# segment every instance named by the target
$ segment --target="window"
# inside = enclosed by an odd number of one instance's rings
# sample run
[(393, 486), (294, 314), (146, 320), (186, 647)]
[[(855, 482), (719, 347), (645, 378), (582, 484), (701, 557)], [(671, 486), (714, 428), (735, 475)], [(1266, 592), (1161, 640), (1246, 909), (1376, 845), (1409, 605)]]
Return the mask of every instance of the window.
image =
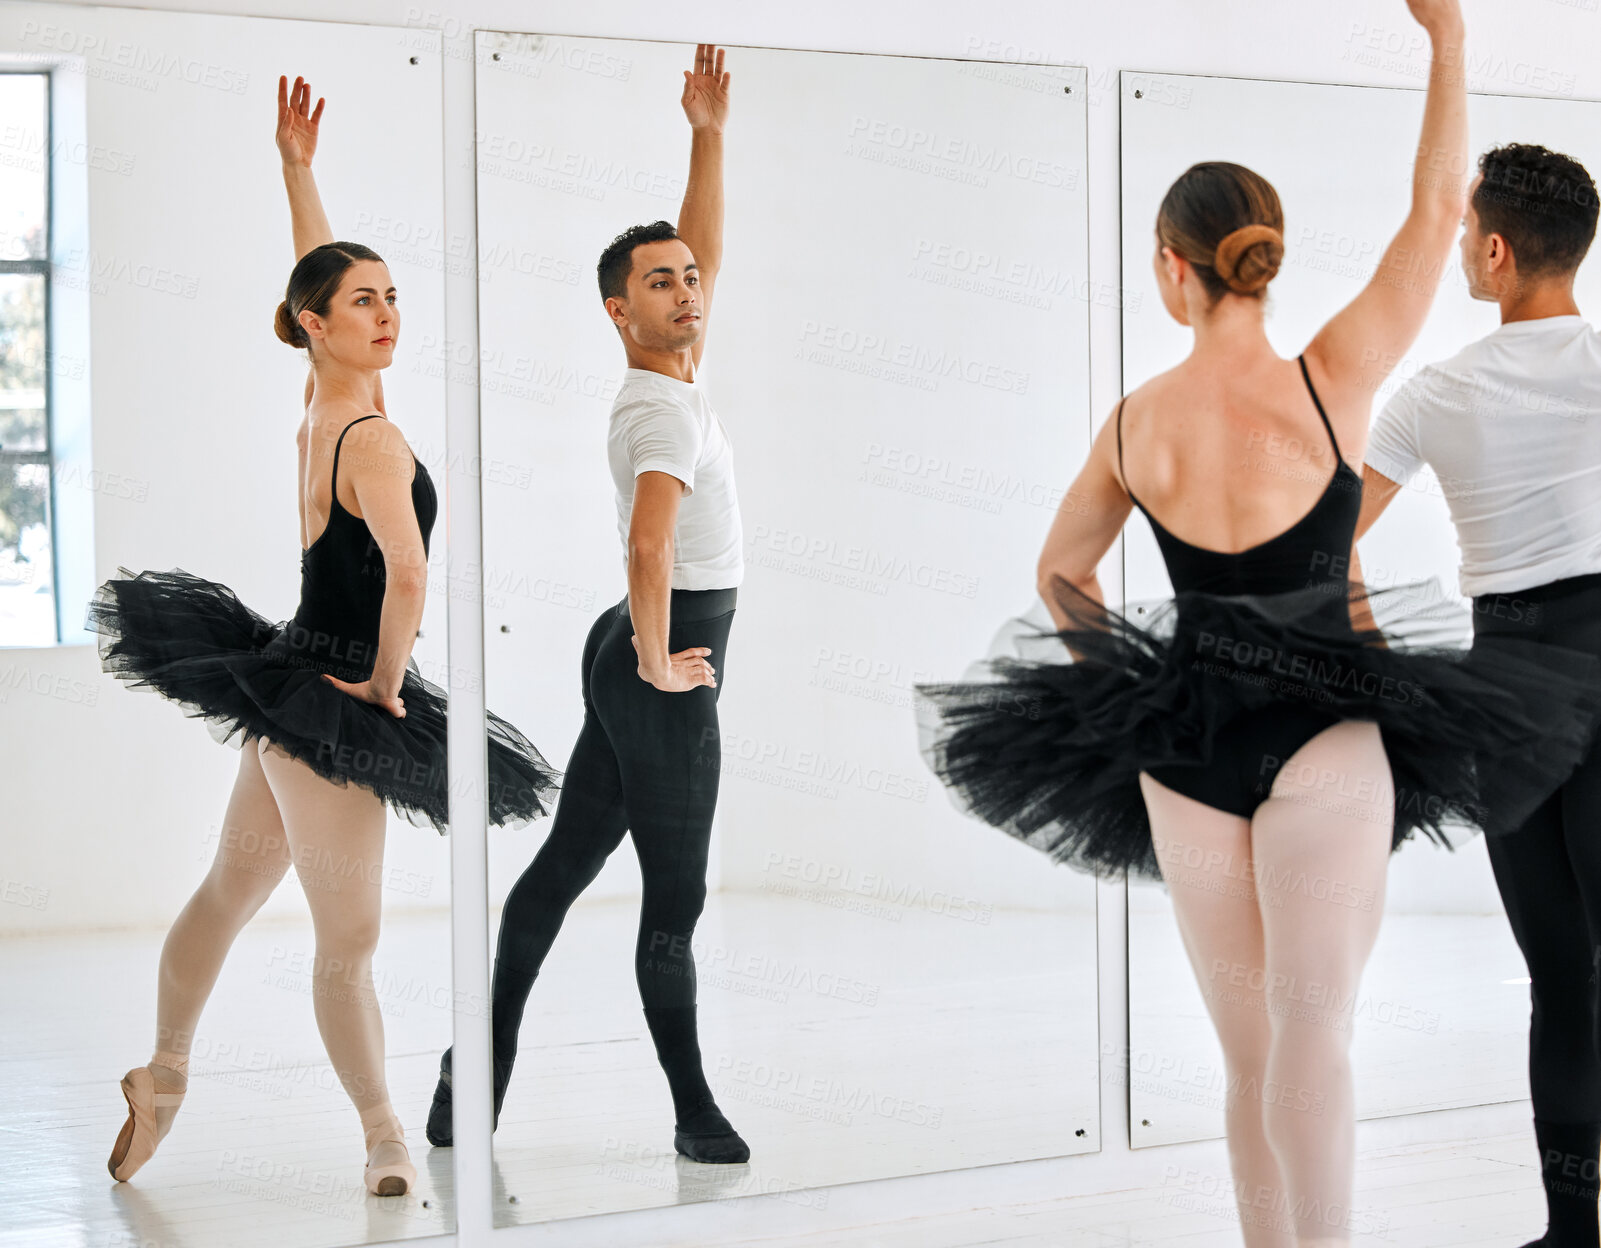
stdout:
[(45, 73), (0, 72), (0, 646), (49, 646), (60, 641), (57, 619), (49, 369), (50, 225), (50, 77)]

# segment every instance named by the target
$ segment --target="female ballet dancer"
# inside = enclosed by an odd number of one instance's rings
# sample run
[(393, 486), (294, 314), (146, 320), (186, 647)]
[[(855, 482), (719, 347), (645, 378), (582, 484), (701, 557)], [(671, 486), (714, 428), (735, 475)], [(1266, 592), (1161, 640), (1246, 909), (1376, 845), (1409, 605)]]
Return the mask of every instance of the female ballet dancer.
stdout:
[[(1378, 928), (1389, 852), (1418, 827), (1440, 839), (1445, 821), (1509, 827), (1576, 764), (1601, 712), (1601, 663), (1573, 653), (1555, 672), (1524, 658), (1482, 663), (1439, 641), (1451, 611), (1439, 593), (1416, 602), (1417, 585), (1374, 591), (1349, 578), (1371, 393), (1421, 330), (1465, 201), (1459, 182), (1438, 171), (1465, 167), (1466, 106), (1461, 63), (1463, 24), (1457, 0), (1407, 0), (1434, 49), (1409, 213), (1366, 289), (1323, 327), (1293, 364), (1274, 353), (1264, 332), (1262, 296), (1283, 255), (1283, 213), (1272, 185), (1250, 169), (1220, 161), (1193, 165), (1170, 187), (1157, 214), (1154, 265), (1165, 308), (1196, 333), (1190, 357), (1125, 397), (1101, 431), (1040, 555), (1039, 586), (1059, 632), (1038, 631), (1036, 658), (995, 657), (982, 681), (918, 686), (923, 751), (959, 806), (1067, 863), (1104, 874), (1132, 871), (1167, 882), (1182, 937), (1227, 1058), (1227, 1142), (1245, 1244), (1255, 1248), (1348, 1242), (1354, 1163), (1354, 1102), (1348, 1051), (1355, 994)], [(1175, 593), (1147, 614), (1122, 615), (1103, 606), (1095, 570), (1135, 505), (1149, 518)], [(1509, 780), (1498, 811), (1485, 811), (1472, 755), (1482, 748), (1501, 753)]]
[[(101, 584), (88, 608), (86, 626), (98, 632), (103, 668), (134, 688), (151, 688), (205, 721), (214, 738), (240, 748), (240, 765), (212, 868), (170, 930), (161, 954), (155, 1056), (121, 1081), (129, 1112), (107, 1163), (114, 1178), (126, 1181), (151, 1157), (185, 1097), (188, 1059), (200, 1015), (233, 940), (293, 864), (310, 904), (316, 935), (313, 996), (317, 1024), (335, 1071), (361, 1117), (367, 1153), (364, 1182), (373, 1195), (403, 1195), (416, 1177), (385, 1083), (383, 1023), (370, 978), (379, 929), (386, 804), (414, 824), (447, 829), (446, 693), (421, 677), (410, 655), (425, 602), (428, 541), (438, 506), (430, 474), (381, 410), (379, 371), (391, 364), (401, 324), (395, 290), (381, 257), (362, 245), (333, 240), (310, 169), (324, 102), (308, 115), (310, 86), (297, 77), (291, 97), (280, 78), (277, 133), (298, 258), (274, 323), (279, 338), (310, 356), (306, 414), (298, 434), (302, 573), (300, 603), (292, 620), (275, 625), (242, 604), (229, 588), (183, 571), (128, 573)], [(490, 816), (496, 823), (525, 823), (544, 814), (557, 775), (513, 726), (490, 714)]]
[[(1394, 395), (1375, 422), (1365, 458), (1360, 538), (1406, 482), (1427, 462), (1439, 475), (1459, 537), (1461, 591), (1472, 596), (1475, 646), (1518, 644), (1531, 639), (1601, 655), (1601, 336), (1580, 314), (1572, 292), (1577, 271), (1596, 234), (1598, 211), (1596, 184), (1578, 161), (1536, 145), (1510, 144), (1481, 154), (1465, 221), (1461, 263), (1472, 298), (1499, 303), (1502, 325), (1449, 359), (1425, 367)], [(1601, 844), (1594, 834), (1601, 807), (1600, 743), (1515, 835), (1489, 838), (1487, 849), (1506, 912), (1529, 969), (1532, 1001), (1528, 1071), (1548, 1217), (1546, 1235), (1524, 1248), (1593, 1248), (1598, 1242), (1598, 1157), (1601, 1153), (1601, 1055), (1598, 1051), (1596, 962), (1601, 945)]]
[[(707, 862), (722, 759), (716, 702), (742, 574), (741, 529), (730, 440), (696, 377), (704, 348), (723, 235), (722, 141), (731, 75), (723, 71), (723, 51), (701, 43), (679, 100), (692, 129), (690, 170), (676, 231), (668, 221), (628, 229), (604, 250), (598, 268), (600, 292), (630, 364), (612, 408), (608, 448), (629, 593), (594, 620), (581, 656), (584, 722), (568, 763), (562, 797), (545, 842), (510, 891), (502, 911), (492, 983), (493, 1122), (498, 1117), (512, 1069), (527, 997), (569, 909), (626, 835), (632, 836), (643, 889), (634, 969), (646, 1021), (675, 1106), (675, 1150), (700, 1163), (740, 1164), (749, 1159), (749, 1147), (720, 1110), (704, 1075), (698, 1040), (693, 933), (705, 901)], [(440, 1147), (453, 1141), (452, 1050), (445, 1051), (427, 1125), (427, 1139)]]

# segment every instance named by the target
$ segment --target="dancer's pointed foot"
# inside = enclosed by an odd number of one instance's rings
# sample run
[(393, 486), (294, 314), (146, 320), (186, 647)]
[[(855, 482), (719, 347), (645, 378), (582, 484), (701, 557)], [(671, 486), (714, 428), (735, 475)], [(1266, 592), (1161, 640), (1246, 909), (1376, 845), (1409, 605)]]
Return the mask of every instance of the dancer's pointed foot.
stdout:
[(674, 1142), (676, 1151), (694, 1161), (711, 1164), (739, 1164), (749, 1161), (750, 1149), (713, 1101), (705, 1101), (693, 1116), (676, 1124)]
[(128, 1107), (128, 1116), (119, 1133), (107, 1163), (108, 1172), (118, 1181), (129, 1180), (153, 1155), (159, 1143), (170, 1130), (174, 1117), (185, 1096), (187, 1083), (187, 1056), (158, 1052), (148, 1065), (130, 1070), (121, 1081), (121, 1089)]
[[(440, 1073), (430, 1108), (425, 1133), (429, 1143), (437, 1147), (453, 1147), (453, 1108), (452, 1047), (445, 1051), (441, 1058)], [(497, 1056), (494, 1060), (493, 1085), (492, 1130), (498, 1129), (498, 1122), (514, 1060), (502, 1060)]]
[(404, 1131), (389, 1102), (367, 1108), (361, 1115), (367, 1156), (364, 1172), (364, 1182), (369, 1193), (379, 1196), (404, 1195), (416, 1181), (416, 1173), (404, 1141)]
[(453, 1094), (451, 1070), (452, 1048), (447, 1048), (441, 1057), (439, 1078), (433, 1096), (425, 1129), (425, 1136), (429, 1143), (436, 1147), (449, 1147), (453, 1145)]

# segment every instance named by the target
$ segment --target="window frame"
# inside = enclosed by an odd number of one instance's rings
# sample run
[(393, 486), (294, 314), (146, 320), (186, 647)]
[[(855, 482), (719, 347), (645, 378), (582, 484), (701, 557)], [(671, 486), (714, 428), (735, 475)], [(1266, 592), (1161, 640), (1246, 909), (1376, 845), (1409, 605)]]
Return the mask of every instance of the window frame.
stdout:
[[(52, 313), (54, 206), (53, 132), (54, 126), (54, 85), (52, 69), (0, 67), (0, 75), (38, 77), (44, 92), (42, 166), (45, 192), (43, 258), (0, 261), (0, 275), (37, 275), (43, 278), (43, 326), (44, 450), (12, 450), (0, 445), (0, 470), (16, 464), (46, 464), (46, 513), (50, 550), (52, 645), (62, 645), (60, 610), (60, 553), (57, 527), (55, 441), (54, 434)], [(0, 638), (0, 647), (25, 646), (29, 643)]]

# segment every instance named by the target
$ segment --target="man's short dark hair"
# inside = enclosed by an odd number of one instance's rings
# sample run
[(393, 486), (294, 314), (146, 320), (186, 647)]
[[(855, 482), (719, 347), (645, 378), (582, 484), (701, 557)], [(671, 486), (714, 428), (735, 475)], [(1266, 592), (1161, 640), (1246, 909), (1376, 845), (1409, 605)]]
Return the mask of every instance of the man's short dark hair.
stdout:
[(1508, 144), (1483, 153), (1477, 165), (1483, 178), (1471, 199), (1484, 234), (1499, 233), (1510, 245), (1518, 273), (1527, 279), (1565, 275), (1577, 269), (1595, 236), (1597, 227), (1598, 201), (1596, 185), (1583, 166), (1571, 158), (1534, 144)]
[(673, 222), (659, 220), (647, 225), (635, 225), (617, 236), (602, 253), (597, 268), (598, 281), (603, 301), (612, 297), (626, 297), (627, 280), (632, 270), (634, 248), (644, 244), (672, 240), (679, 237)]

